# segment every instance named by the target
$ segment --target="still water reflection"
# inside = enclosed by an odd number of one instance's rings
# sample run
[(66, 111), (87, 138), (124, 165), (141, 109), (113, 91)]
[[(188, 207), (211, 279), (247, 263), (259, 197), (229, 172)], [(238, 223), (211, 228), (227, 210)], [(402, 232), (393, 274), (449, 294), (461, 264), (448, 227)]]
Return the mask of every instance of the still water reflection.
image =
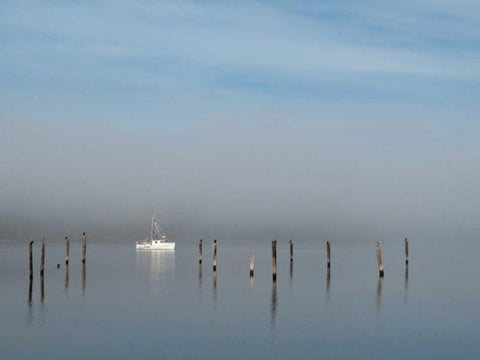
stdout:
[(86, 292), (85, 291), (86, 285), (86, 265), (84, 262), (82, 265), (82, 293)]
[(175, 252), (169, 250), (157, 251), (153, 251), (138, 250), (136, 253), (137, 263), (141, 269), (149, 273), (151, 281), (157, 281), (161, 280), (166, 277), (173, 275), (175, 270)]
[(65, 292), (66, 294), (69, 286), (69, 267), (68, 263), (65, 267), (65, 286), (64, 284), (65, 290)]
[(376, 306), (377, 314), (380, 312), (382, 304), (382, 296), (383, 278), (384, 280), (383, 276), (379, 276), (378, 279), (377, 283), (376, 296)]
[(405, 273), (404, 288), (405, 296), (407, 295), (408, 291), (408, 281), (409, 269), (407, 264), (405, 267)]
[(41, 275), (40, 278), (40, 298), (42, 304), (44, 302), (45, 292), (45, 286), (44, 275)]
[(272, 281), (271, 298), (271, 326), (275, 328), (277, 313), (277, 283), (276, 281)]
[[(269, 241), (262, 247), (256, 248), (255, 278), (248, 281), (248, 254), (252, 247), (222, 244), (219, 271), (212, 273), (212, 281), (202, 281), (202, 269), (198, 266), (198, 244), (180, 244), (174, 253), (137, 252), (130, 246), (90, 245), (88, 268), (88, 290), (86, 268), (74, 260), (65, 272), (56, 270), (55, 265), (64, 258), (64, 246), (49, 248), (43, 283), (38, 275), (30, 282), (25, 249), (27, 245), (10, 247), (0, 244), (0, 281), (4, 290), (0, 299), (0, 359), (29, 359), (35, 353), (35, 359), (145, 359), (158, 357), (164, 359), (235, 359), (256, 358), (281, 360), (295, 358), (309, 359), (319, 357), (337, 359), (403, 359), (407, 358), (476, 359), (480, 356), (478, 310), (480, 285), (463, 279), (463, 273), (480, 273), (480, 265), (475, 261), (480, 245), (462, 254), (466, 270), (459, 275), (448, 267), (450, 256), (430, 247), (424, 251), (414, 247), (415, 259), (429, 258), (406, 269), (403, 259), (403, 241), (397, 248), (384, 246), (384, 262), (389, 264), (388, 281), (378, 277), (375, 253), (371, 246), (335, 246), (335, 276), (318, 262), (326, 255), (324, 247), (303, 248), (297, 245), (295, 256), (295, 277), (289, 263), (288, 242), (278, 244), (278, 280), (272, 283)], [(81, 247), (72, 246), (70, 259), (80, 259)], [(17, 299), (25, 297), (25, 287), (28, 292), (28, 304)], [(376, 291), (370, 285), (377, 279)], [(211, 247), (205, 257), (211, 258)], [(402, 300), (408, 294), (408, 303)], [(63, 295), (68, 288), (68, 297)], [(34, 254), (39, 255), (38, 246)]]

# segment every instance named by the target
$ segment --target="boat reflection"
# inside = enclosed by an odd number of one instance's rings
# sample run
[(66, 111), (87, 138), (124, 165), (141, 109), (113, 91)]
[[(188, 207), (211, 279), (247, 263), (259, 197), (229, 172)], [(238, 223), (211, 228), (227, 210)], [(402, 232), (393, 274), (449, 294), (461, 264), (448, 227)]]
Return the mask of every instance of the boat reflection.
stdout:
[(157, 281), (162, 279), (173, 274), (175, 266), (175, 255), (174, 251), (164, 250), (154, 250), (150, 251), (137, 251), (136, 254), (137, 265), (145, 272), (149, 272), (151, 281)]

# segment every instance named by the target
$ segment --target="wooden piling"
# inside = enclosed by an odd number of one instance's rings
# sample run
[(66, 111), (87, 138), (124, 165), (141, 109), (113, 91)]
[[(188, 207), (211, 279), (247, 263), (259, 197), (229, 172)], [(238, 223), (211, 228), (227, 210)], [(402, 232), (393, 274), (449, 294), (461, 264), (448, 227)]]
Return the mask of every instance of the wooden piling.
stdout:
[(32, 246), (34, 242), (35, 241), (31, 241), (29, 244), (29, 288), (28, 303), (31, 304), (32, 302), (33, 279), (33, 251)]
[(406, 237), (405, 240), (405, 263), (408, 267), (409, 261), (408, 244), (408, 241)]
[(66, 250), (65, 263), (68, 267), (69, 263), (69, 238), (67, 237), (65, 237), (66, 245)]
[(253, 277), (254, 275), (254, 254), (252, 250), (250, 253), (250, 260), (249, 264), (250, 272), (250, 277)]
[(30, 282), (33, 278), (33, 250), (32, 246), (34, 242), (35, 241), (31, 241), (29, 245), (29, 274)]
[(82, 237), (82, 263), (85, 263), (86, 261), (86, 251), (87, 241), (86, 234), (87, 233), (83, 232)]
[(377, 258), (379, 273), (379, 277), (383, 277), (384, 275), (384, 270), (382, 262), (381, 252), (380, 245), (380, 240), (378, 240), (377, 243), (376, 248)]
[(201, 239), (199, 243), (199, 264), (202, 264), (202, 247), (203, 239)]
[(277, 242), (278, 241), (274, 240), (272, 242), (272, 277), (273, 281), (276, 281), (277, 275), (276, 256), (276, 246)]
[(40, 287), (41, 295), (40, 293), (41, 303), (45, 302), (44, 301), (44, 277), (45, 257), (45, 242), (44, 238), (42, 238), (41, 257), (40, 277)]
[(331, 256), (330, 243), (328, 240), (326, 244), (327, 256), (327, 268), (330, 269), (331, 267)]
[(289, 241), (290, 255), (290, 262), (293, 262), (293, 244), (292, 240)]
[(218, 241), (214, 240), (213, 245), (213, 269), (214, 273), (216, 271), (217, 263), (217, 242)]
[(41, 255), (41, 263), (40, 274), (43, 278), (44, 275), (45, 259), (45, 242), (46, 241), (42, 240)]

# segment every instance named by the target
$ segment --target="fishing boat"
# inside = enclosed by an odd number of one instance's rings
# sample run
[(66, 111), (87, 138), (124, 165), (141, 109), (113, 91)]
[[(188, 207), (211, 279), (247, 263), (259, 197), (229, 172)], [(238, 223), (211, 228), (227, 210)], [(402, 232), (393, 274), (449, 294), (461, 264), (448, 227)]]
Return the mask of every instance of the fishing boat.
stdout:
[(151, 231), (151, 240), (146, 239), (146, 240), (140, 242), (136, 242), (136, 250), (175, 250), (175, 242), (170, 242), (167, 238), (165, 233), (159, 224), (154, 214), (152, 218)]

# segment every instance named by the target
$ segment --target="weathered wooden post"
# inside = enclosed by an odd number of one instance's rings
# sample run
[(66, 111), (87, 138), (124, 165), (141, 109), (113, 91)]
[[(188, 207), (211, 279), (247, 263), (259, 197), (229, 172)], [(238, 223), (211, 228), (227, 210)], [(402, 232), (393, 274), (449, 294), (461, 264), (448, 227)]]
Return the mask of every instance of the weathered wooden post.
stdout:
[(69, 238), (67, 237), (65, 237), (66, 247), (66, 252), (65, 263), (68, 267), (69, 263)]
[(292, 240), (289, 241), (290, 255), (290, 262), (293, 262), (293, 244)]
[(200, 239), (199, 246), (199, 264), (202, 264), (202, 247), (203, 239)]
[(30, 305), (32, 303), (32, 299), (33, 279), (33, 251), (32, 246), (34, 242), (35, 241), (31, 241), (29, 244), (29, 290), (28, 301)]
[(41, 257), (40, 279), (41, 303), (43, 303), (44, 299), (44, 277), (45, 257), (45, 238), (42, 238)]
[(82, 237), (82, 263), (85, 263), (86, 261), (86, 251), (87, 241), (86, 234), (87, 233), (83, 232)]
[(327, 268), (330, 269), (331, 267), (331, 256), (330, 243), (328, 240), (326, 244), (327, 254)]
[(408, 267), (409, 262), (408, 245), (408, 241), (406, 237), (405, 240), (405, 263)]
[(32, 246), (34, 242), (35, 241), (31, 241), (29, 244), (29, 276), (31, 281), (33, 278), (33, 251)]
[(217, 263), (217, 242), (218, 241), (214, 240), (213, 245), (213, 269), (214, 273), (216, 271)]
[(254, 254), (252, 250), (250, 253), (250, 260), (249, 264), (250, 272), (250, 277), (253, 277), (254, 275)]
[(44, 275), (45, 259), (45, 242), (42, 238), (41, 256), (41, 263), (40, 274), (43, 278)]
[(272, 277), (273, 281), (276, 281), (277, 274), (276, 259), (276, 245), (277, 241), (273, 239), (272, 244)]
[(377, 243), (376, 248), (377, 258), (379, 273), (379, 277), (383, 277), (384, 275), (384, 270), (382, 262), (381, 252), (380, 245), (380, 240), (378, 240)]

